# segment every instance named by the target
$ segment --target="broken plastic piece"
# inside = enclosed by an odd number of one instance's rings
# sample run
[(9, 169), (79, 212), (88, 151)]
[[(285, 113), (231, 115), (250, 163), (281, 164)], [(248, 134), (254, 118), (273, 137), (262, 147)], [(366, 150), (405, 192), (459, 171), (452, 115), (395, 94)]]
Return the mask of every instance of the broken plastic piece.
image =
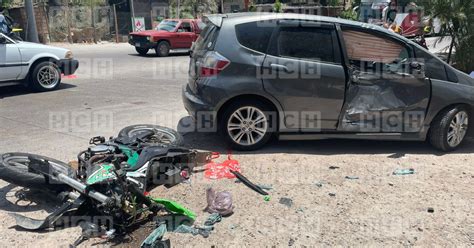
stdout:
[(227, 191), (217, 192), (217, 194), (213, 188), (208, 188), (206, 194), (208, 206), (204, 210), (210, 213), (218, 213), (224, 216), (232, 214), (233, 212), (234, 207), (232, 201), (232, 196), (230, 192)]
[(357, 176), (348, 176), (344, 177), (347, 179), (356, 180), (360, 178)]
[(231, 171), (231, 173), (235, 175), (242, 183), (251, 189), (255, 191), (260, 194), (264, 195), (268, 195), (269, 194), (258, 186), (254, 184), (244, 176), (240, 173), (236, 171)]
[(170, 200), (159, 198), (151, 198), (151, 200), (157, 203), (161, 204), (169, 211), (173, 213), (178, 214), (184, 215), (188, 217), (193, 220), (195, 220), (197, 215), (192, 211), (186, 208), (180, 204), (176, 202)]
[(228, 159), (221, 163), (211, 162), (205, 165), (205, 171), (204, 175), (206, 178), (213, 179), (229, 178), (230, 179), (235, 178), (235, 175), (231, 173), (231, 170), (240, 172), (241, 170), (239, 162), (236, 160), (232, 159), (230, 154), (229, 153), (228, 158)]
[(403, 175), (414, 174), (415, 170), (412, 168), (408, 169), (396, 169), (393, 173), (393, 175)]

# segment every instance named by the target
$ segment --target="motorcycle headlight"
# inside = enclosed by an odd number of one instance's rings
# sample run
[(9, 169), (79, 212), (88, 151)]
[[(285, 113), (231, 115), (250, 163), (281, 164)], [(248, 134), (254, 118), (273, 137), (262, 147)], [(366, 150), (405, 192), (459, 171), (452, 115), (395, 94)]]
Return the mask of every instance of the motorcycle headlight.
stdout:
[(65, 56), (66, 59), (73, 59), (73, 53), (70, 51), (68, 51)]

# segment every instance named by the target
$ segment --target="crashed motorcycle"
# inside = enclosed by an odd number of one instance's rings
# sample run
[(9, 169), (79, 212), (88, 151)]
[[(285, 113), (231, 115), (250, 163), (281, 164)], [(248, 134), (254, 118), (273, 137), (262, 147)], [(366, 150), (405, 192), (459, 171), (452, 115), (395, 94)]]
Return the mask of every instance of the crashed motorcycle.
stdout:
[[(211, 159), (212, 153), (194, 150), (175, 146), (180, 144), (181, 140), (180, 135), (173, 130), (151, 125), (126, 127), (119, 133), (118, 137), (107, 140), (103, 137), (95, 137), (90, 140), (91, 146), (78, 154), (77, 168), (58, 160), (39, 155), (24, 153), (7, 153), (0, 155), (0, 178), (13, 184), (32, 189), (40, 189), (56, 194), (63, 204), (46, 218), (42, 220), (33, 219), (17, 214), (12, 214), (15, 218), (18, 226), (28, 230), (39, 230), (49, 228), (54, 228), (66, 225), (74, 225), (68, 216), (81, 216), (92, 217), (75, 222), (83, 228), (83, 234), (76, 243), (91, 237), (104, 236), (109, 239), (117, 234), (125, 234), (128, 228), (149, 218), (161, 214), (174, 213), (161, 204), (146, 196), (146, 192), (150, 187), (160, 185), (170, 186), (188, 179), (194, 167), (204, 164)], [(97, 220), (96, 216), (101, 216), (106, 219)]]

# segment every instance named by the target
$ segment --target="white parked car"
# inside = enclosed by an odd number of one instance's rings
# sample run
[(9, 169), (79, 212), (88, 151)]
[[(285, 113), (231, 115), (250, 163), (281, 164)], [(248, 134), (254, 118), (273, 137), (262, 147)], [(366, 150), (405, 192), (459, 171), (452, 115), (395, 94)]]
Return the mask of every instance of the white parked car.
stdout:
[(79, 62), (73, 59), (72, 52), (66, 49), (40, 44), (12, 40), (7, 36), (0, 33), (0, 85), (8, 85), (22, 83), (36, 91), (50, 91), (55, 89), (60, 85), (61, 79), (61, 75), (71, 75), (78, 69)]

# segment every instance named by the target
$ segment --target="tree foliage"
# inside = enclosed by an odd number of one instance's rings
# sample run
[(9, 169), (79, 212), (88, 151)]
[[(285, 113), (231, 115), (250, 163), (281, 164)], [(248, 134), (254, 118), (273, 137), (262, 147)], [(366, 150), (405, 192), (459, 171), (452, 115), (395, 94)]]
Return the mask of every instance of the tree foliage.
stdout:
[(280, 1), (281, 0), (275, 0), (274, 6), (273, 7), (273, 11), (277, 13), (281, 13), (282, 11), (282, 5)]
[(177, 16), (177, 10), (178, 0), (170, 0), (170, 11), (171, 17), (178, 18), (198, 18), (205, 14), (217, 13), (217, 2), (214, 0), (180, 0), (180, 17)]
[(418, 0), (418, 4), (424, 7), (425, 11), (425, 15), (429, 15), (433, 18), (438, 18), (441, 23), (441, 31), (442, 35), (450, 36), (453, 40), (453, 44), (456, 52), (454, 56), (455, 60), (455, 66), (459, 69), (468, 73), (474, 70), (474, 5), (471, 0)]

